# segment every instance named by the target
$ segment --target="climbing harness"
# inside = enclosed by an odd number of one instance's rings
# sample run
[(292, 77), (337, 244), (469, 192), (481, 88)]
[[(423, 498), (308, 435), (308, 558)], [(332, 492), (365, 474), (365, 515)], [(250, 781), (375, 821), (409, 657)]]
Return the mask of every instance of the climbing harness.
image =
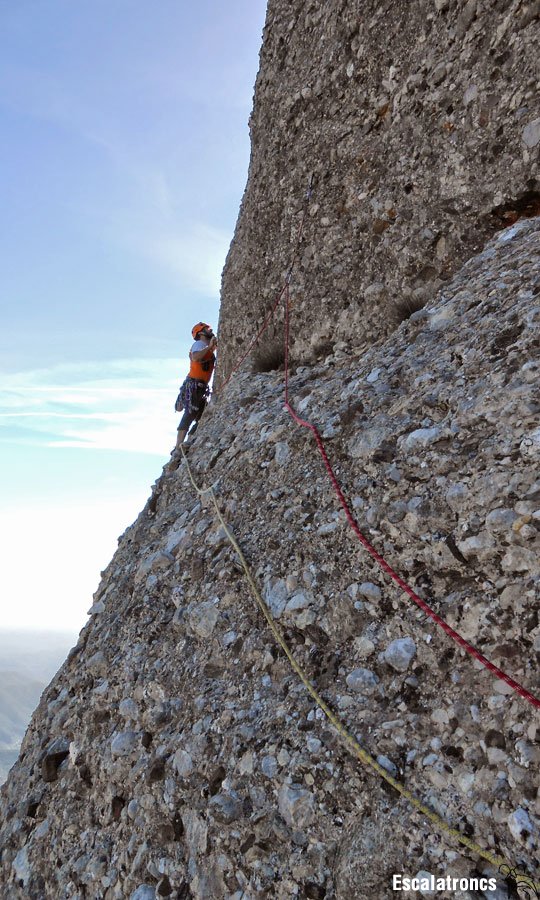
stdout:
[(216, 483), (207, 488), (200, 488), (195, 481), (184, 448), (180, 447), (189, 478), (194, 489), (199, 496), (209, 495), (220, 523), (228, 540), (238, 557), (256, 603), (267, 622), (276, 641), (285, 654), (292, 668), (296, 673), (315, 702), (332, 724), (342, 739), (350, 753), (358, 758), (362, 763), (381, 777), (386, 783), (390, 785), (420, 813), (428, 819), (437, 830), (463, 846), (496, 868), (506, 876), (510, 875), (519, 885), (536, 892), (540, 890), (540, 882), (536, 882), (528, 876), (509, 866), (504, 858), (491, 853), (447, 823), (442, 817), (428, 807), (372, 757), (359, 743), (313, 686), (304, 670), (293, 654), (270, 611), (261, 595), (240, 545), (231, 531), (219, 507), (215, 494)]
[(201, 402), (209, 397), (210, 391), (208, 384), (209, 383), (187, 376), (182, 384), (177, 398), (175, 404), (175, 411), (181, 412), (185, 409), (189, 415), (195, 414), (199, 411)]

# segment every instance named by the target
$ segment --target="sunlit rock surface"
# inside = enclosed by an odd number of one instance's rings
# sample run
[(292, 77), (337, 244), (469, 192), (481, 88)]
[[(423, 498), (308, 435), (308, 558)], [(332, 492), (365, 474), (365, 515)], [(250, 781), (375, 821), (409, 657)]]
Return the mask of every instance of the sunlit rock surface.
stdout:
[[(540, 567), (540, 440), (538, 380), (540, 317), (540, 220), (538, 216), (538, 109), (535, 99), (539, 3), (438, 0), (405, 3), (270, 1), (252, 122), (253, 150), (249, 180), (223, 281), (218, 382), (222, 382), (284, 282), (304, 206), (308, 175), (315, 175), (291, 290), (291, 402), (302, 417), (318, 426), (338, 479), (365, 536), (420, 596), (492, 661), (538, 695)], [(351, 755), (276, 645), (208, 495), (196, 495), (183, 462), (177, 471), (164, 471), (137, 521), (127, 529), (95, 595), (89, 624), (42, 698), (1, 796), (0, 883), (8, 900), (100, 900), (308, 898), (389, 898), (394, 874), (498, 874), (472, 852), (445, 836)], [(316, 689), (380, 766), (459, 831), (539, 881), (538, 712), (455, 645), (380, 569), (350, 530), (310, 432), (293, 423), (284, 402), (280, 310), (258, 349), (273, 351), (274, 369), (252, 373), (249, 363), (215, 396), (187, 453), (198, 483), (215, 485), (217, 501), (245, 554), (262, 595)], [(511, 895), (500, 875), (498, 899)]]
[(395, 302), (424, 303), (501, 227), (512, 223), (523, 212), (540, 214), (539, 150), (540, 146), (540, 108), (538, 102), (540, 15), (538, 3), (519, 0), (325, 0), (270, 0), (251, 122), (252, 154), (248, 181), (234, 239), (224, 272), (219, 377), (227, 375), (247, 337), (261, 324), (289, 268), (311, 175), (314, 181), (292, 286), (296, 319), (292, 353), (310, 363), (324, 357), (328, 342), (341, 338), (362, 348), (390, 333)]
[[(66, 663), (45, 693), (24, 741), (22, 754), (2, 792), (1, 877), (8, 898), (237, 897), (388, 897), (393, 873), (409, 869), (465, 876), (488, 866), (445, 838), (350, 755), (275, 645), (208, 496), (195, 495), (183, 462), (176, 472), (165, 472), (136, 523), (126, 531), (96, 593), (93, 615)], [(385, 344), (362, 355), (352, 346), (332, 353), (322, 365), (297, 368), (290, 381), (292, 403), (324, 433), (333, 424), (326, 448), (363, 531), (400, 574), (471, 642), (528, 688), (538, 691), (540, 502), (537, 375), (540, 322), (540, 219), (519, 222), (487, 245), (426, 308), (422, 317), (405, 321)], [(538, 716), (531, 707), (462, 652), (385, 577), (348, 528), (310, 433), (294, 424), (283, 406), (283, 373), (239, 374), (211, 405), (188, 456), (198, 481), (215, 484), (219, 505), (246, 554), (261, 591), (291, 646), (321, 694), (379, 763), (448, 821), (532, 874), (538, 857)]]

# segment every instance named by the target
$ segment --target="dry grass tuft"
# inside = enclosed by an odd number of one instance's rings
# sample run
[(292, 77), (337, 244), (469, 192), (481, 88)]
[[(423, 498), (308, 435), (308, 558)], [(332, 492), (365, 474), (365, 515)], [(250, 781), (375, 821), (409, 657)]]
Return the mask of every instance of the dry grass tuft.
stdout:
[(395, 325), (398, 326), (403, 322), (410, 318), (412, 314), (424, 308), (427, 301), (423, 299), (411, 297), (407, 297), (396, 301), (393, 306), (390, 312), (391, 318)]
[(326, 339), (318, 342), (313, 348), (312, 355), (314, 360), (317, 361), (321, 359), (324, 359), (330, 355), (331, 355), (334, 349), (334, 342), (328, 339)]
[(260, 346), (254, 351), (252, 359), (252, 371), (254, 374), (280, 370), (284, 365), (285, 357), (283, 344), (279, 341), (275, 340), (268, 343), (263, 346)]

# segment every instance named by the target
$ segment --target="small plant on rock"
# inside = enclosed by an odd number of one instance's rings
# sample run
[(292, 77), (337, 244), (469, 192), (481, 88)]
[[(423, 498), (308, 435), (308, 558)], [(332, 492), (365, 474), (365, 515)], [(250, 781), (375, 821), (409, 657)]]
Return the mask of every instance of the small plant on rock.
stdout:
[(263, 373), (278, 370), (284, 366), (285, 359), (284, 348), (281, 341), (273, 340), (258, 348), (254, 351), (252, 361), (252, 373)]
[(427, 302), (424, 298), (410, 297), (404, 297), (394, 302), (391, 312), (391, 318), (397, 327), (404, 321), (410, 318), (412, 314), (424, 308)]

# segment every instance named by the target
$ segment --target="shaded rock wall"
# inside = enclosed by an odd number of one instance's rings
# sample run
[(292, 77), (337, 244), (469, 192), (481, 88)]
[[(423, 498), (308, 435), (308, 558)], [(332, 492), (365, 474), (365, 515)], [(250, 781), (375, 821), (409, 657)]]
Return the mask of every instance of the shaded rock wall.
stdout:
[(326, 0), (270, 0), (251, 122), (252, 152), (248, 183), (223, 278), (218, 379), (227, 374), (247, 336), (256, 333), (281, 284), (287, 268), (310, 174), (315, 178), (300, 261), (293, 281), (295, 356), (307, 362), (323, 355), (327, 339), (342, 339), (361, 347), (388, 334), (395, 327), (391, 311), (396, 300), (426, 301), (502, 225), (508, 224), (523, 211), (540, 213), (538, 154), (540, 146), (540, 111), (538, 101), (539, 3), (520, 0)]
[[(196, 497), (183, 466), (160, 477), (146, 508), (124, 536), (95, 596), (88, 626), (40, 703), (24, 741), (21, 756), (1, 792), (0, 883), (8, 900), (102, 900), (318, 898), (385, 900), (392, 895), (392, 874), (497, 875), (485, 862), (447, 839), (348, 753), (279, 650), (252, 599), (242, 571), (207, 498)], [(473, 259), (429, 306), (400, 327), (391, 340), (367, 353), (335, 351), (322, 365), (300, 368), (291, 380), (292, 401), (302, 414), (319, 425), (336, 470), (368, 538), (445, 619), (526, 686), (537, 691), (540, 644), (540, 449), (538, 381), (540, 219), (516, 224)], [(219, 504), (241, 544), (270, 608), (319, 691), (368, 751), (433, 810), (474, 840), (531, 874), (537, 869), (540, 843), (539, 730), (534, 710), (464, 654), (390, 583), (364, 551), (345, 522), (310, 434), (294, 425), (283, 407), (283, 377), (240, 374), (208, 409), (188, 457), (198, 480), (215, 482)], [(497, 899), (511, 896), (500, 875)]]

